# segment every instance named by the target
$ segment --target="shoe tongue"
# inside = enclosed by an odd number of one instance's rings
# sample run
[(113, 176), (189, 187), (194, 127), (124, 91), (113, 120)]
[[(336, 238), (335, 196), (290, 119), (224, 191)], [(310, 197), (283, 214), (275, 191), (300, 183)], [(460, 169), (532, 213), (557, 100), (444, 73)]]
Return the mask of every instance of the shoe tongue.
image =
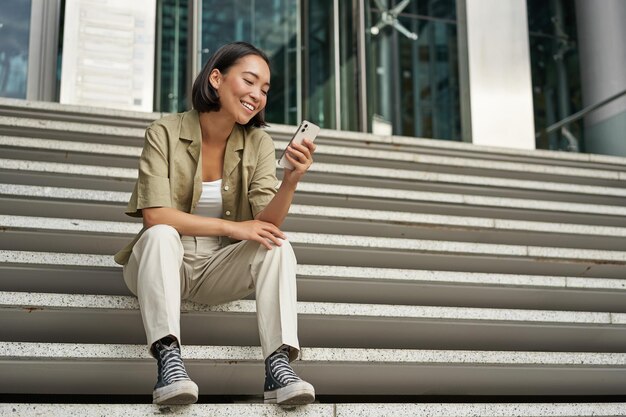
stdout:
[(177, 341), (175, 338), (168, 336), (166, 337), (165, 337), (160, 340), (163, 346), (170, 348), (173, 348), (178, 346)]

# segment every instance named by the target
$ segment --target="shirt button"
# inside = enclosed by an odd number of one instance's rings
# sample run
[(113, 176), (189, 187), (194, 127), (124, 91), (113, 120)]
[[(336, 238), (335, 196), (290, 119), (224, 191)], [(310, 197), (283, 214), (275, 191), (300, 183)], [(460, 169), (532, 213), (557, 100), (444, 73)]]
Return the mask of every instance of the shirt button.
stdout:
[(226, 216), (230, 216), (231, 212), (227, 210), (226, 213), (225, 211)]
[(229, 190), (229, 186), (227, 184), (225, 187), (224, 185), (224, 190), (227, 191)]

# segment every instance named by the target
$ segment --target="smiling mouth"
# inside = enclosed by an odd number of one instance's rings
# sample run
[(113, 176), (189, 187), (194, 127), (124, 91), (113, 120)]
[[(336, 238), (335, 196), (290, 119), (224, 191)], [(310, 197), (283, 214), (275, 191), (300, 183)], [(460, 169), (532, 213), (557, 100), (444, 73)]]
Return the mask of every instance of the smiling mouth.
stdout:
[(255, 110), (255, 107), (252, 105), (246, 102), (242, 101), (240, 101), (243, 106), (248, 110), (252, 112)]

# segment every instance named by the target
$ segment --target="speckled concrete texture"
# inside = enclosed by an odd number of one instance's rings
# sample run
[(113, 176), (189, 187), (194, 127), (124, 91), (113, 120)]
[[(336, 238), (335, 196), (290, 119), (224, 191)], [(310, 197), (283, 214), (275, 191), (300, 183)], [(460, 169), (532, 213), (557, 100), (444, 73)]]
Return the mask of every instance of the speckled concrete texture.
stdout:
[(256, 404), (196, 404), (189, 406), (160, 406), (148, 404), (0, 404), (0, 415), (7, 417), (50, 417), (54, 416), (75, 417), (142, 417), (153, 416), (208, 417), (212, 416), (219, 417), (335, 417), (335, 406), (331, 404), (312, 404), (305, 406), (297, 406), (286, 407), (274, 405)]
[[(355, 320), (373, 318), (382, 318), (420, 320), (448, 320), (484, 322), (553, 323), (600, 325), (622, 324), (626, 323), (626, 314), (602, 312), (591, 312), (481, 308), (368, 304), (333, 303), (313, 302), (298, 302), (297, 308), (298, 314), (331, 319), (342, 319), (350, 316)], [(135, 297), (122, 296), (12, 292), (0, 292), (0, 308), (50, 310), (54, 309), (75, 310), (87, 309), (118, 310), (139, 310), (139, 305)], [(254, 300), (241, 300), (215, 306), (210, 306), (189, 302), (183, 302), (181, 308), (182, 312), (206, 312), (255, 313), (256, 309)]]
[(417, 417), (476, 417), (480, 416), (491, 417), (578, 417), (597, 416), (614, 417), (626, 415), (626, 403), (503, 403), (499, 404), (487, 403), (455, 403), (443, 404), (439, 403), (425, 404), (408, 403), (404, 404), (375, 403), (365, 404), (313, 404), (305, 406), (292, 407), (258, 404), (197, 404), (190, 406), (159, 406), (148, 404), (25, 404), (7, 403), (0, 405), (0, 414), (9, 417), (32, 417), (55, 416), (78, 417), (139, 417), (164, 415), (168, 416), (197, 417), (217, 416), (222, 417)]
[[(298, 275), (302, 277), (311, 277), (330, 280), (351, 278), (355, 280), (423, 282), (437, 284), (474, 284), (492, 286), (535, 287), (539, 288), (608, 289), (617, 291), (626, 290), (626, 280), (606, 278), (574, 277), (465, 272), (447, 271), (417, 270), (386, 268), (353, 267), (326, 265), (312, 265), (300, 264), (297, 268)], [(96, 268), (103, 268), (122, 269), (119, 265), (114, 262), (111, 256), (67, 253), (62, 253), (0, 250), (0, 263), (21, 265), (30, 265), (81, 266)]]
[(35, 101), (7, 98), (0, 98), (0, 108), (9, 108), (29, 110), (38, 110), (62, 114), (75, 114), (104, 116), (108, 116), (117, 119), (126, 119), (128, 118), (143, 119), (150, 121), (160, 117), (165, 113), (157, 112), (146, 112), (123, 110), (119, 110), (101, 107), (96, 107), (80, 105), (62, 104), (54, 102)]
[[(316, 149), (316, 154), (375, 159), (392, 161), (413, 162), (420, 164), (436, 165), (467, 168), (477, 168), (487, 170), (493, 170), (534, 173), (540, 174), (615, 180), (621, 180), (619, 171), (580, 168), (574, 167), (565, 167), (543, 164), (522, 163), (475, 158), (466, 158), (421, 154), (413, 150), (407, 150), (389, 151), (377, 149), (371, 149), (356, 147), (348, 147), (319, 144)], [(289, 142), (275, 141), (277, 148), (283, 150)]]
[[(478, 255), (528, 257), (552, 259), (567, 259), (620, 262), (626, 262), (626, 251), (594, 250), (528, 246), (429, 240), (407, 239), (345, 235), (286, 232), (288, 239), (294, 244), (347, 247), (386, 249), (395, 250)], [(0, 226), (10, 229), (25, 229), (103, 233), (129, 235), (137, 233), (141, 228), (141, 224), (136, 223), (37, 217), (0, 215)]]
[(0, 195), (7, 196), (21, 196), (41, 199), (46, 198), (64, 200), (77, 200), (94, 201), (112, 203), (122, 203), (126, 204), (130, 198), (131, 194), (126, 192), (106, 191), (59, 187), (37, 186), (28, 185), (6, 184), (0, 183)]
[(69, 152), (77, 152), (101, 155), (110, 155), (136, 157), (140, 156), (142, 148), (138, 146), (129, 146), (89, 143), (70, 141), (17, 137), (11, 136), (0, 136), (0, 146), (5, 146), (23, 148), (30, 148), (40, 150), (51, 150)]
[(50, 162), (44, 162), (25, 160), (0, 159), (0, 169), (49, 173), (68, 174), (75, 175), (99, 177), (105, 178), (136, 179), (138, 174), (136, 169), (110, 167), (90, 165), (69, 164)]
[[(626, 366), (626, 353), (557, 352), (501, 351), (438, 350), (382, 349), (336, 348), (309, 348), (303, 347), (300, 352), (300, 358), (304, 364), (325, 363), (345, 364), (350, 363), (365, 363), (373, 367), (386, 367), (390, 365), (413, 364), (439, 364), (443, 366), (465, 365), (478, 366), (503, 365), (531, 367), (559, 366), (568, 367), (601, 367), (610, 366), (624, 370)], [(0, 360), (43, 360), (56, 359), (70, 362), (77, 359), (96, 360), (113, 360), (122, 359), (132, 361), (153, 360), (144, 345), (45, 343), (17, 342), (5, 342), (0, 353)], [(260, 347), (240, 346), (205, 346), (185, 345), (185, 358), (189, 360), (232, 361), (259, 361), (263, 359)]]
[(493, 207), (551, 211), (573, 213), (583, 213), (617, 215), (626, 216), (626, 207), (595, 204), (589, 204), (529, 199), (496, 197), (461, 194), (454, 194), (393, 189), (388, 189), (328, 184), (310, 183), (302, 182), (298, 187), (298, 191), (327, 195), (352, 196), (383, 199), (460, 204)]
[(456, 404), (337, 404), (335, 417), (443, 417), (476, 417), (480, 416), (491, 417), (555, 417), (560, 416), (564, 417), (587, 416), (621, 416), (626, 415), (626, 403), (518, 403), (514, 404), (506, 403), (495, 404), (491, 403), (458, 403)]
[(364, 177), (387, 178), (397, 180), (405, 180), (456, 184), (485, 186), (534, 190), (569, 193), (586, 194), (608, 196), (626, 196), (626, 189), (615, 187), (605, 187), (575, 184), (560, 183), (545, 181), (517, 180), (513, 179), (440, 173), (363, 166), (316, 163), (311, 166), (310, 171)]

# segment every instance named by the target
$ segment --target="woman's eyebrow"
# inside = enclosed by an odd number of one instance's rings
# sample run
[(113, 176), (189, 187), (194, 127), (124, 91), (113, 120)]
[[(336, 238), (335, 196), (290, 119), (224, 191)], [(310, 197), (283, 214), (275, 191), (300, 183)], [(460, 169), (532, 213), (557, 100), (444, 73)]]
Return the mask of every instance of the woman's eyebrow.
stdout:
[[(244, 74), (248, 74), (253, 76), (257, 79), (261, 78), (255, 73), (251, 71), (243, 71)], [(270, 84), (269, 82), (264, 84), (268, 86), (269, 88)]]

